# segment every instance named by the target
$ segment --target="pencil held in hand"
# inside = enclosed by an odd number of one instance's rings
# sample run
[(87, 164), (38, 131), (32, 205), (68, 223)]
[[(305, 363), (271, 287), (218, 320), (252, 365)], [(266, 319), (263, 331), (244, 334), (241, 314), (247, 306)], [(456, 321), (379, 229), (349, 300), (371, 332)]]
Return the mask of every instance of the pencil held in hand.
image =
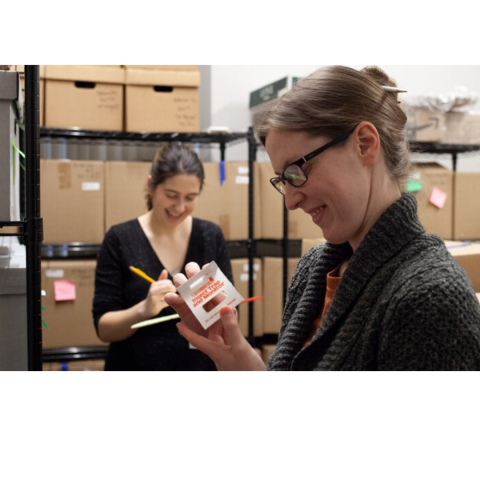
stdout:
[(130, 270), (142, 278), (151, 283), (155, 283), (155, 280), (154, 280), (143, 272), (143, 271), (139, 269), (132, 266), (129, 266)]

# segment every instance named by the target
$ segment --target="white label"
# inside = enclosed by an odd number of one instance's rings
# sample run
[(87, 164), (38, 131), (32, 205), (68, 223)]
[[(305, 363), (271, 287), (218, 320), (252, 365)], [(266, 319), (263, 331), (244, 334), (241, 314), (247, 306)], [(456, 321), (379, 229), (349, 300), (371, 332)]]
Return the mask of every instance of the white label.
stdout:
[(41, 291), (41, 296), (46, 296), (46, 291), (44, 290)]
[(238, 173), (239, 175), (243, 175), (247, 174), (248, 176), (249, 171), (249, 167), (241, 166), (243, 167), (238, 167)]
[[(260, 264), (253, 263), (253, 270), (258, 272), (260, 269)], [(244, 272), (248, 272), (249, 270), (249, 264), (247, 263), (243, 265), (243, 268)]]
[[(243, 282), (248, 282), (249, 278), (249, 274), (248, 273), (244, 273), (240, 275), (240, 280)], [(257, 275), (255, 274), (253, 274), (253, 280), (255, 281), (257, 279)]]
[[(219, 312), (223, 306), (237, 307), (244, 299), (214, 262), (212, 262), (182, 285), (177, 290), (202, 326), (206, 330), (221, 318)], [(224, 294), (225, 298), (208, 312), (203, 307), (220, 294)]]
[(100, 189), (100, 183), (98, 182), (83, 182), (82, 185), (82, 190), (85, 191), (99, 191)]
[(64, 270), (56, 269), (57, 270), (52, 270), (48, 269), (45, 273), (46, 277), (51, 278), (64, 278)]
[(249, 177), (245, 176), (237, 176), (236, 179), (236, 183), (239, 184), (249, 184)]

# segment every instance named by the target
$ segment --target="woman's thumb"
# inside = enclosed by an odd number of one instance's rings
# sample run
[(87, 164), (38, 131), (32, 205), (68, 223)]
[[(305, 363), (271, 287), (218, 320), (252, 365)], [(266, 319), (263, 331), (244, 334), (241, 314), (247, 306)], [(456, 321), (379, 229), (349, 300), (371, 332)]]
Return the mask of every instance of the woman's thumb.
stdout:
[(158, 280), (160, 281), (161, 280), (166, 280), (168, 277), (168, 272), (165, 268), (161, 273)]

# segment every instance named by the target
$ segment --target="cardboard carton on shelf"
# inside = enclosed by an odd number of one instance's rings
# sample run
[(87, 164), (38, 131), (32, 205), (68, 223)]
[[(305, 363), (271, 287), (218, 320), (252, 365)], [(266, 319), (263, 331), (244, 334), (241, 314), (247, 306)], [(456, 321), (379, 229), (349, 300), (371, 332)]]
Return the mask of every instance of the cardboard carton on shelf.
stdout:
[[(270, 184), (270, 178), (275, 176), (272, 166), (269, 162), (258, 163), (258, 167), (260, 171), (260, 198), (262, 229), (262, 238), (267, 239), (274, 239), (278, 240), (283, 238), (283, 219), (284, 197)], [(314, 224), (310, 215), (306, 214), (302, 209), (293, 210), (288, 212), (289, 221), (288, 226), (288, 235), (291, 240), (300, 240), (306, 238), (323, 238), (323, 234), (321, 228)]]
[(480, 112), (472, 111), (470, 112), (448, 112), (446, 115), (446, 122), (442, 143), (449, 144), (474, 145), (480, 145)]
[[(231, 261), (233, 278), (235, 287), (244, 299), (248, 298), (248, 289), (249, 275), (248, 271), (249, 265), (248, 259), (233, 259)], [(261, 259), (254, 259), (254, 270), (253, 274), (254, 284), (254, 296), (263, 296), (263, 271)], [(258, 300), (254, 302), (254, 330), (253, 335), (260, 338), (263, 334), (263, 309), (262, 300)], [(244, 304), (239, 306), (239, 322), (241, 330), (244, 336), (248, 336), (248, 316), (249, 304)]]
[(92, 314), (96, 261), (92, 260), (79, 260), (57, 261), (42, 261), (42, 289), (46, 294), (42, 299), (43, 310), (42, 316), (49, 328), (43, 328), (43, 349), (96, 346), (106, 345), (97, 336), (94, 326)]
[(480, 292), (480, 243), (458, 242), (446, 241), (445, 243), (450, 253), (466, 272), (470, 279), (476, 292)]
[[(283, 259), (274, 257), (263, 257), (264, 274), (263, 295), (263, 322), (265, 334), (278, 334), (280, 330), (282, 319), (284, 306), (283, 301)], [(288, 283), (290, 283), (300, 258), (290, 258), (288, 261)]]
[(453, 210), (454, 200), (453, 179), (454, 175), (452, 171), (436, 163), (417, 163), (414, 167), (412, 178), (407, 181), (406, 189), (415, 194), (418, 206), (418, 216), (427, 233), (437, 235), (444, 239), (452, 240), (453, 236)]
[(106, 161), (105, 164), (105, 233), (114, 225), (134, 219), (147, 212), (147, 207), (145, 198), (146, 194), (147, 179), (150, 172), (151, 162)]
[[(207, 162), (203, 163), (205, 174), (205, 184), (202, 192), (199, 197), (194, 216), (202, 219), (211, 221), (220, 226), (226, 240), (239, 241), (248, 240), (248, 218), (249, 166), (248, 162), (239, 162), (229, 161), (224, 163), (225, 171), (225, 180), (221, 185), (220, 172), (221, 164), (214, 162)], [(258, 164), (254, 163), (254, 232), (255, 238), (260, 238), (261, 234), (260, 201), (260, 194), (258, 168)]]
[(454, 207), (454, 231), (453, 238), (456, 240), (480, 240), (480, 172), (456, 172), (454, 182), (455, 187), (454, 190), (455, 194)]
[(125, 69), (126, 95), (125, 114), (126, 120), (125, 129), (130, 132), (142, 132), (189, 133), (200, 132), (199, 97), (200, 71), (168, 71), (144, 69), (130, 69)]
[(40, 160), (41, 184), (40, 193), (44, 231), (44, 242), (53, 244), (79, 242), (88, 243), (101, 243), (104, 237), (105, 229), (104, 166), (103, 162), (79, 160), (74, 161), (66, 160)]
[(178, 71), (198, 71), (198, 65), (124, 65), (123, 67), (127, 69), (140, 69), (155, 70)]
[(423, 107), (410, 106), (402, 103), (401, 106), (407, 116), (407, 125), (409, 140), (418, 142), (437, 143), (442, 143), (445, 130), (445, 113), (443, 112)]
[(125, 73), (123, 69), (112, 67), (47, 65), (45, 72), (45, 126), (51, 128), (71, 128), (118, 131), (123, 130), (123, 94)]

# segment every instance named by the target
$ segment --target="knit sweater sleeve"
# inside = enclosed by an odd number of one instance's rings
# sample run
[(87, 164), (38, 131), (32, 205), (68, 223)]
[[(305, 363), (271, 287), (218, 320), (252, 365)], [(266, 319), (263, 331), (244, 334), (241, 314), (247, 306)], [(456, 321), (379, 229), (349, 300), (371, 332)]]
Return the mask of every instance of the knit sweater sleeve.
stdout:
[(402, 294), (393, 299), (379, 336), (378, 370), (412, 370), (416, 371), (427, 370), (439, 371), (456, 370), (478, 370), (480, 367), (478, 359), (476, 339), (479, 334), (478, 319), (480, 315), (480, 307), (467, 276), (460, 272), (450, 272), (455, 278), (447, 281), (439, 275), (434, 279), (424, 283), (420, 286), (414, 281), (415, 287), (402, 289)]

